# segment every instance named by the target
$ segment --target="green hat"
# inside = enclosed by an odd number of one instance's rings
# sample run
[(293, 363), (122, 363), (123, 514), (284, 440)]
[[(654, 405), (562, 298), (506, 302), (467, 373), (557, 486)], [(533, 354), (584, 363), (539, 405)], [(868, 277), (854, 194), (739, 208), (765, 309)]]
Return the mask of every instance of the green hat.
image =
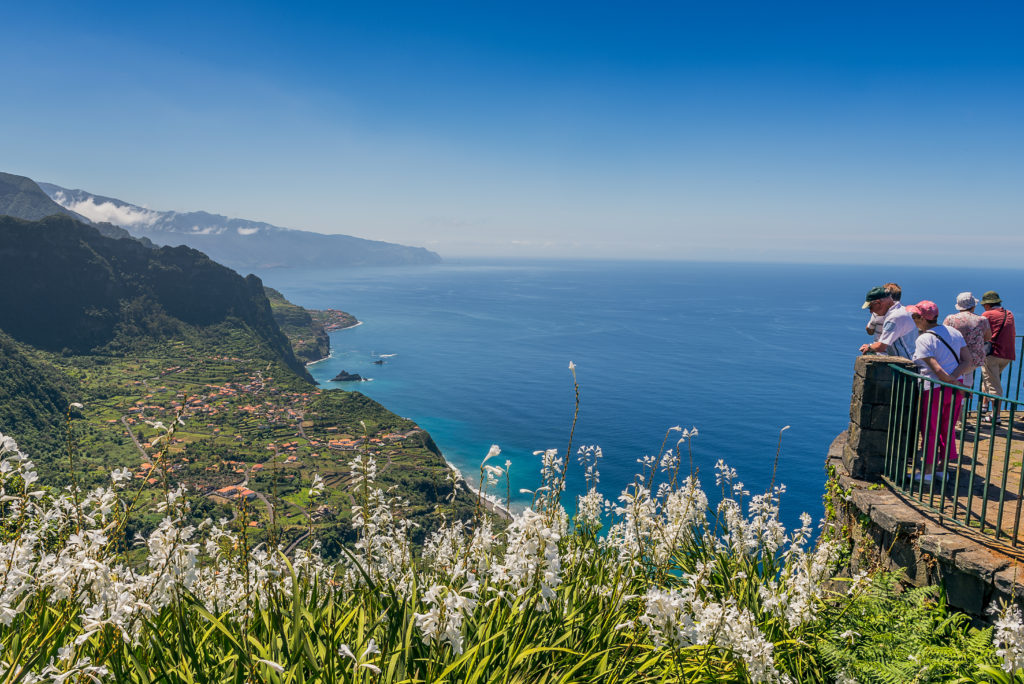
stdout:
[(983, 294), (981, 299), (981, 303), (984, 304), (997, 305), (1001, 304), (1001, 299), (998, 293), (994, 291), (988, 291)]
[(888, 292), (884, 286), (877, 286), (868, 291), (865, 297), (865, 301), (861, 308), (867, 309), (871, 302), (883, 299), (891, 296), (891, 293)]

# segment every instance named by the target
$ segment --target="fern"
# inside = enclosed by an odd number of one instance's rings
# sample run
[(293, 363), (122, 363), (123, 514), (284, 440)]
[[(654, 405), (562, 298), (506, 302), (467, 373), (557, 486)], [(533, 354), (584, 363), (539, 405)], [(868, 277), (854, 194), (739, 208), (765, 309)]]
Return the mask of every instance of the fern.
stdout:
[(833, 621), (816, 646), (817, 653), (833, 672), (846, 672), (860, 682), (889, 683), (966, 681), (978, 675), (980, 664), (998, 665), (992, 647), (992, 629), (979, 630), (972, 627), (967, 615), (949, 611), (942, 588), (933, 586), (900, 591), (898, 573), (884, 573), (874, 578), (869, 586), (850, 596), (849, 601), (834, 608)]

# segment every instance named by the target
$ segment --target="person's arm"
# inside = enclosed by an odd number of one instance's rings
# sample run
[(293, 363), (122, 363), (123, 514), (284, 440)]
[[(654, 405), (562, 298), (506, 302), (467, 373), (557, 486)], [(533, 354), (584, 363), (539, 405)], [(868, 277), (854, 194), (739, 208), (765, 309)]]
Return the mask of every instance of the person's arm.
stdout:
[[(959, 384), (953, 375), (947, 374), (941, 367), (934, 357), (924, 357), (919, 360), (926, 364), (935, 374), (940, 381), (952, 384)], [(954, 371), (954, 375), (961, 369), (962, 363)]]
[(861, 345), (860, 350), (862, 354), (868, 353), (869, 351), (881, 354), (885, 354), (888, 350), (889, 346), (887, 344), (877, 341), (872, 343)]
[[(873, 352), (883, 354), (887, 353), (891, 345), (904, 334), (908, 332), (908, 328), (901, 331), (897, 330), (896, 322), (892, 320), (885, 321), (883, 316), (883, 324), (881, 336), (877, 341), (869, 344), (862, 345), (860, 349), (862, 353)], [(909, 323), (910, 327), (914, 327), (912, 323)], [(907, 322), (910, 322), (908, 317)], [(906, 328), (906, 325), (901, 326)]]
[(983, 323), (982, 327), (983, 329), (983, 338), (985, 342), (989, 342), (992, 338), (992, 334), (991, 325), (987, 317), (982, 317)]
[(963, 354), (964, 358), (960, 362), (958, 366), (948, 375), (954, 380), (947, 381), (955, 384), (959, 384), (959, 378), (964, 377), (969, 370), (973, 370), (974, 366), (973, 361), (967, 357), (967, 354)]

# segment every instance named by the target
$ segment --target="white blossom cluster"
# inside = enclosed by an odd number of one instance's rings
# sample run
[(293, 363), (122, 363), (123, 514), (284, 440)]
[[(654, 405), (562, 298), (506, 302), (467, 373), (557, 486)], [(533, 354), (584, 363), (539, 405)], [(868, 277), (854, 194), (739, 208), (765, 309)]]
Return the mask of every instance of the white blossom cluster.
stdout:
[(1020, 607), (1013, 603), (1008, 603), (1000, 608), (993, 605), (988, 611), (997, 616), (993, 641), (997, 648), (996, 653), (1003, 661), (1003, 669), (1007, 672), (1012, 674), (1024, 667), (1024, 620)]
[[(132, 564), (113, 548), (126, 520), (126, 505), (118, 491), (131, 477), (123, 469), (112, 471), (112, 485), (83, 494), (73, 491), (55, 493), (39, 488), (33, 465), (10, 438), (0, 436), (0, 511), (10, 533), (0, 545), (0, 624), (11, 626), (35, 599), (76, 604), (77, 636), (48, 664), (39, 663), (21, 681), (103, 680), (109, 673), (82, 657), (80, 647), (99, 633), (113, 633), (127, 644), (138, 644), (145, 620), (186, 597), (214, 615), (229, 613), (245, 620), (275, 596), (291, 597), (296, 579), (311, 582), (323, 592), (347, 593), (385, 586), (410, 603), (418, 638), (430, 647), (463, 653), (471, 624), (496, 606), (545, 614), (560, 605), (567, 569), (591, 562), (603, 550), (614, 565), (606, 578), (588, 588), (612, 609), (639, 616), (616, 627), (647, 635), (657, 648), (711, 645), (739, 663), (753, 682), (784, 682), (788, 679), (775, 667), (772, 642), (760, 631), (755, 615), (773, 615), (794, 629), (814, 619), (836, 550), (828, 541), (809, 551), (810, 518), (789, 535), (779, 520), (780, 487), (750, 499), (744, 515), (741, 498), (747, 495), (732, 469), (719, 463), (717, 481), (727, 495), (712, 515), (706, 493), (694, 475), (677, 481), (678, 453), (661, 463), (671, 481), (654, 487), (653, 477), (634, 481), (612, 507), (597, 490), (599, 447), (584, 447), (578, 455), (590, 488), (578, 501), (574, 528), (560, 501), (567, 462), (556, 450), (540, 451), (544, 485), (537, 490), (533, 506), (517, 513), (499, 534), (487, 516), (473, 521), (447, 521), (426, 537), (420, 558), (413, 552), (412, 525), (398, 513), (407, 504), (376, 485), (377, 464), (364, 453), (351, 460), (352, 523), (358, 535), (353, 555), (329, 565), (317, 553), (298, 550), (290, 561), (277, 549), (262, 545), (239, 552), (245, 543), (228, 520), (190, 524), (184, 489), (170, 490), (160, 505), (163, 518), (152, 532), (135, 540), (146, 561)], [(708, 577), (722, 569), (719, 551), (759, 567), (777, 563), (777, 570), (763, 580), (756, 610), (732, 597), (710, 594)], [(1009, 620), (1002, 632), (1005, 658), (1020, 658), (1023, 628), (1018, 613), (1015, 633)], [(357, 669), (377, 670), (371, 658), (380, 652), (373, 640), (358, 659), (346, 644), (338, 652)], [(0, 654), (0, 675), (9, 676), (21, 666)], [(324, 480), (317, 475), (310, 486), (310, 498), (321, 496)], [(685, 565), (694, 548), (708, 551), (703, 561)], [(603, 537), (596, 536), (606, 514), (612, 521)], [(261, 659), (261, 664), (275, 671), (279, 664)], [(501, 452), (493, 446), (489, 459)], [(658, 572), (665, 581), (651, 581)]]

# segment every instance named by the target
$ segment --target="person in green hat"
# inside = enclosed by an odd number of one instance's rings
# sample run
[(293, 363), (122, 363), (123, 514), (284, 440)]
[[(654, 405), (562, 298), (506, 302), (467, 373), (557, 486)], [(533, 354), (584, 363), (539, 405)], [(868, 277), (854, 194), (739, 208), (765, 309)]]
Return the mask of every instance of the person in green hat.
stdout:
[(884, 286), (877, 286), (868, 291), (862, 308), (869, 309), (872, 314), (882, 317), (881, 326), (881, 336), (874, 342), (860, 346), (861, 354), (874, 353), (895, 355), (909, 359), (913, 357), (917, 335), (917, 328), (912, 318), (900, 302), (894, 299), (891, 292)]
[[(985, 310), (983, 316), (988, 320), (992, 335), (990, 345), (982, 369), (983, 391), (998, 396), (1004, 395), (1000, 376), (1005, 369), (1016, 357), (1015, 343), (1016, 337), (1014, 318), (1012, 313), (1002, 307), (1002, 299), (996, 291), (988, 291), (982, 296), (981, 303)], [(984, 420), (999, 424), (999, 401), (988, 400), (992, 412)]]

